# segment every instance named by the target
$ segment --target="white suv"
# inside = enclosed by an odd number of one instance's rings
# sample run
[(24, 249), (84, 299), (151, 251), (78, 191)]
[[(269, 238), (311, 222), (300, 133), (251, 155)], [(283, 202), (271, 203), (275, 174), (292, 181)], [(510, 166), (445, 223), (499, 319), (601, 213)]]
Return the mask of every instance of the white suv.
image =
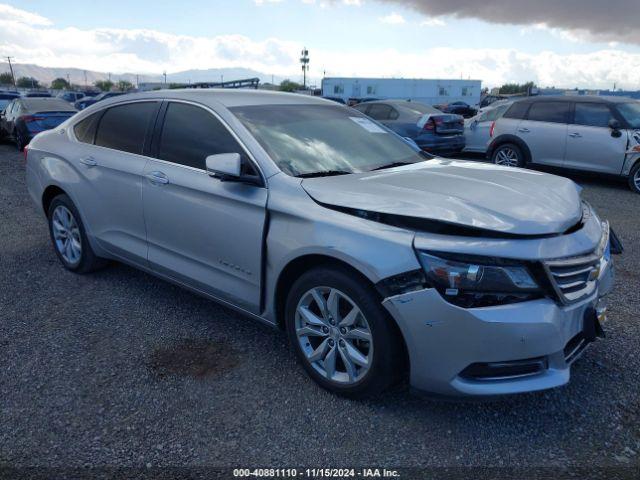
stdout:
[(640, 102), (625, 98), (585, 96), (559, 97), (546, 96), (525, 99), (515, 102), (504, 115), (493, 124), (487, 153), (490, 160), (499, 165), (523, 167), (531, 163), (624, 176), (628, 178), (630, 188), (640, 194)]

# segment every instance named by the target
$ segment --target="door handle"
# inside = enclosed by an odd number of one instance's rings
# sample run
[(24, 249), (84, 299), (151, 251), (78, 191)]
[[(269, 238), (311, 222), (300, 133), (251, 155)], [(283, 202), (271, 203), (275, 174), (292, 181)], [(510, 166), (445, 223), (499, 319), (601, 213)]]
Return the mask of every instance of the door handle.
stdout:
[(154, 171), (146, 175), (146, 178), (152, 183), (156, 185), (164, 185), (169, 183), (169, 180), (167, 176), (163, 173), (158, 171)]
[(97, 166), (97, 162), (93, 157), (89, 156), (88, 157), (84, 157), (80, 159), (80, 163), (88, 167), (92, 167)]
[(521, 133), (530, 133), (530, 130), (527, 128), (520, 128), (517, 130)]
[(581, 134), (576, 132), (577, 133), (573, 133), (569, 134), (570, 137), (575, 138), (582, 138), (582, 135)]

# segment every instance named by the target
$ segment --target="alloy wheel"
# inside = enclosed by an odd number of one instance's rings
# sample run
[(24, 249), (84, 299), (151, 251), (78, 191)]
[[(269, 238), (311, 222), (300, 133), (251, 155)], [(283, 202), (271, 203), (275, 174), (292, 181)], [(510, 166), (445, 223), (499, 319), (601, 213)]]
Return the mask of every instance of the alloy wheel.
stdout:
[(298, 303), (295, 315), (295, 329), (299, 344), (307, 360), (315, 370), (328, 380), (343, 385), (351, 385), (362, 379), (370, 369), (373, 359), (373, 348), (372, 333), (368, 322), (360, 309), (349, 296), (337, 289), (328, 287), (316, 287), (305, 293)]
[(82, 245), (79, 227), (71, 211), (63, 205), (59, 205), (55, 209), (52, 215), (51, 226), (56, 248), (61, 256), (68, 264), (73, 265), (80, 261), (82, 254)]
[(519, 160), (517, 152), (511, 148), (506, 147), (499, 150), (496, 154), (495, 159), (495, 163), (498, 165), (513, 167), (517, 167), (519, 163)]

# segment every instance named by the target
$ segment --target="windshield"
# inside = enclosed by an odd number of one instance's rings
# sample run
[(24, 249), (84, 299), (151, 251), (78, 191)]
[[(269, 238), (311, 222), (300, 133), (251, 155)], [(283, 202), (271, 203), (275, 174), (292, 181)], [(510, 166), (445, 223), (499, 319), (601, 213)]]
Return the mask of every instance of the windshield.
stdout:
[(13, 100), (11, 99), (1, 99), (0, 97), (0, 111), (1, 111), (5, 110), (6, 106)]
[(269, 105), (234, 107), (230, 109), (254, 136), (283, 172), (296, 176), (324, 172), (356, 173), (370, 171), (383, 166), (393, 164), (413, 163), (426, 160), (415, 148), (357, 111), (338, 105)]
[(618, 109), (620, 113), (628, 124), (630, 128), (635, 129), (640, 129), (640, 102), (635, 102), (631, 103), (624, 103), (618, 105)]

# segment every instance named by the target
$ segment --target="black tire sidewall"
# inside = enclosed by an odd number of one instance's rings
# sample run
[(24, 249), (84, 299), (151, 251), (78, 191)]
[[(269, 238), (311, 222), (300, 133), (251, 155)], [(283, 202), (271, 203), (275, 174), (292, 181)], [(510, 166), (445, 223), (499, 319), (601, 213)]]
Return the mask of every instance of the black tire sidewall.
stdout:
[(23, 141), (22, 136), (19, 131), (20, 130), (16, 130), (14, 137), (15, 136), (16, 149), (17, 147), (18, 151), (23, 151), (25, 145), (24, 145)]
[(512, 149), (518, 156), (518, 163), (517, 167), (521, 168), (525, 166), (524, 154), (522, 148), (515, 144), (511, 143), (506, 143), (498, 146), (493, 152), (492, 159), (492, 163), (501, 166), (503, 166), (497, 163), (497, 156), (499, 152), (503, 149), (508, 148)]
[[(363, 279), (345, 269), (337, 268), (317, 268), (303, 274), (293, 285), (288, 295), (285, 310), (286, 331), (297, 357), (305, 370), (314, 381), (327, 390), (351, 398), (361, 398), (378, 394), (393, 383), (401, 373), (401, 353), (396, 331), (392, 326), (388, 313), (384, 310), (376, 293)], [(299, 343), (295, 330), (295, 312), (300, 298), (311, 289), (320, 286), (336, 288), (348, 295), (364, 314), (372, 334), (374, 351), (372, 364), (364, 378), (354, 384), (346, 386), (329, 381), (313, 368), (306, 358)]]
[(630, 189), (634, 192), (640, 194), (640, 191), (636, 185), (634, 181), (634, 178), (638, 171), (640, 171), (640, 161), (637, 161), (635, 165), (632, 168), (630, 172), (628, 181)]
[[(51, 202), (47, 213), (50, 236), (55, 253), (65, 268), (71, 271), (80, 273), (87, 272), (95, 268), (97, 258), (93, 252), (89, 243), (81, 217), (75, 205), (67, 195), (62, 194), (55, 197)], [(53, 213), (56, 207), (61, 205), (65, 207), (72, 213), (79, 228), (81, 240), (81, 256), (80, 261), (76, 264), (71, 264), (64, 259), (56, 247), (55, 240), (53, 233), (52, 218)]]

